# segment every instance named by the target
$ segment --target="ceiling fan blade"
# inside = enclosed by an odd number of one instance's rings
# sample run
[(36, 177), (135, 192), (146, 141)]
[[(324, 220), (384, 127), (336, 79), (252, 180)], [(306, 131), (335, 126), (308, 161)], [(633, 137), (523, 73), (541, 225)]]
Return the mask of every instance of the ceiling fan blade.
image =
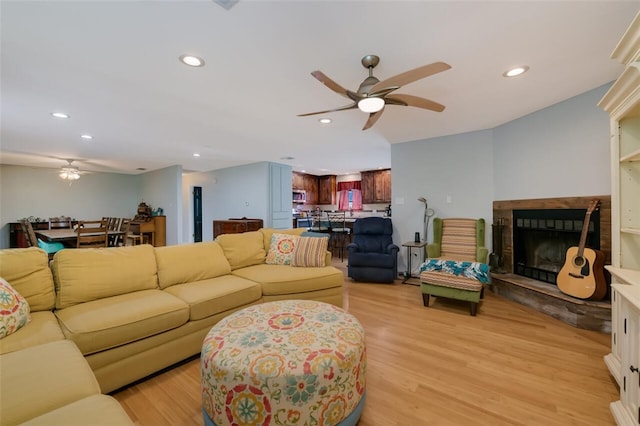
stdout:
[(382, 109), (374, 113), (370, 113), (369, 117), (367, 121), (362, 129), (363, 131), (368, 129), (373, 126), (378, 119), (379, 119), (382, 114), (384, 110), (384, 108), (382, 108)]
[(395, 87), (398, 88), (418, 80), (443, 71), (450, 69), (450, 65), (443, 62), (436, 62), (431, 64), (416, 68), (397, 75), (381, 81), (372, 87), (369, 92), (370, 96), (375, 94), (379, 91)]
[(296, 116), (301, 117), (320, 114), (339, 111), (340, 111), (358, 108), (356, 103), (338, 108), (328, 110), (309, 113), (301, 114), (299, 114)]
[(312, 71), (311, 75), (330, 89), (335, 92), (343, 96), (355, 100), (349, 95), (349, 91), (328, 77), (320, 71)]
[(445, 108), (445, 106), (434, 101), (427, 99), (411, 95), (403, 94), (393, 94), (395, 95), (385, 97), (385, 102), (389, 104), (396, 105), (402, 105), (416, 107), (434, 111), (438, 112), (442, 112)]

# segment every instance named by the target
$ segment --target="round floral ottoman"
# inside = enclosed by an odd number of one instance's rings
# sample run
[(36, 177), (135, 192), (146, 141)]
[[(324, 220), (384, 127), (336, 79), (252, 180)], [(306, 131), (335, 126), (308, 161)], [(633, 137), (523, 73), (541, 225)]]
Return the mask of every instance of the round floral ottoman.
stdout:
[(204, 425), (302, 425), (355, 425), (360, 417), (365, 402), (365, 379), (366, 359), (364, 330), (356, 318), (335, 306), (317, 301), (287, 300), (266, 303), (249, 307), (231, 314), (213, 327), (204, 340), (201, 355), (201, 376)]

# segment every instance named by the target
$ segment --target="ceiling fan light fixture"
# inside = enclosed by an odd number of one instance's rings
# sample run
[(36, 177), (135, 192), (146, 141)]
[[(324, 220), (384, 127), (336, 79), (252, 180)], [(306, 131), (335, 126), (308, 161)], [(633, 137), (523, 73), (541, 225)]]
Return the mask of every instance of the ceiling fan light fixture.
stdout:
[(67, 167), (62, 169), (59, 175), (60, 179), (71, 181), (76, 180), (80, 178), (80, 174), (76, 168), (71, 168)]
[(322, 118), (318, 120), (321, 124), (330, 124), (332, 121), (332, 119), (328, 118)]
[(378, 97), (366, 97), (358, 101), (358, 108), (362, 111), (366, 113), (374, 113), (379, 111), (383, 108), (385, 103), (383, 98)]

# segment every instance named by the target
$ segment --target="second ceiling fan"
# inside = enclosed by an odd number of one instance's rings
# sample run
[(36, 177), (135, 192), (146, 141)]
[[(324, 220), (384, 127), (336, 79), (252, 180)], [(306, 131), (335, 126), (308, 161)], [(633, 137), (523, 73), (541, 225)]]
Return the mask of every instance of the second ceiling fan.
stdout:
[(391, 93), (405, 85), (451, 68), (451, 66), (443, 62), (437, 62), (410, 70), (387, 79), (380, 81), (373, 74), (373, 70), (378, 64), (380, 60), (377, 55), (365, 55), (361, 61), (362, 65), (369, 70), (369, 75), (360, 85), (356, 92), (351, 91), (344, 88), (320, 71), (314, 71), (310, 74), (330, 89), (344, 97), (351, 99), (353, 103), (339, 108), (297, 115), (306, 116), (359, 108), (364, 112), (369, 113), (369, 117), (362, 130), (372, 127), (382, 114), (386, 105), (412, 106), (438, 112), (444, 111), (445, 106), (431, 100), (411, 95), (396, 93)]

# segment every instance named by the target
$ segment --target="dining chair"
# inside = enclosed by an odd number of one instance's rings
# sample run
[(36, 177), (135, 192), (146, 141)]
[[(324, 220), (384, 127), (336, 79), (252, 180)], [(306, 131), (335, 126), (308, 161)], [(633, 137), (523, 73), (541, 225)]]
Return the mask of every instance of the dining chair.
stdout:
[(72, 227), (72, 222), (71, 217), (61, 216), (59, 217), (53, 217), (49, 218), (49, 229), (63, 229), (61, 228), (71, 229)]
[(123, 236), (123, 240), (122, 245), (128, 245), (130, 240), (131, 245), (137, 245), (144, 244), (148, 242), (148, 237), (142, 233), (138, 232), (139, 227), (133, 228), (131, 226), (132, 219), (123, 219), (124, 223), (126, 220), (126, 228), (125, 232)]
[[(120, 229), (122, 218), (110, 217), (108, 220), (107, 225), (108, 231), (120, 231)], [(113, 247), (117, 247), (119, 244), (122, 235), (114, 233), (108, 235), (108, 246)]]
[(46, 242), (39, 239), (36, 235), (32, 225), (28, 220), (20, 220), (20, 225), (26, 240), (29, 247), (38, 247), (46, 251), (50, 261), (57, 252), (65, 247), (61, 242)]
[(346, 212), (342, 211), (343, 212), (329, 212), (327, 213), (331, 247), (338, 250), (340, 255), (340, 259), (342, 262), (344, 251), (345, 243), (350, 236), (350, 230), (346, 225)]
[(105, 221), (79, 221), (76, 231), (77, 235), (77, 248), (95, 248), (108, 247), (108, 229), (104, 222)]

